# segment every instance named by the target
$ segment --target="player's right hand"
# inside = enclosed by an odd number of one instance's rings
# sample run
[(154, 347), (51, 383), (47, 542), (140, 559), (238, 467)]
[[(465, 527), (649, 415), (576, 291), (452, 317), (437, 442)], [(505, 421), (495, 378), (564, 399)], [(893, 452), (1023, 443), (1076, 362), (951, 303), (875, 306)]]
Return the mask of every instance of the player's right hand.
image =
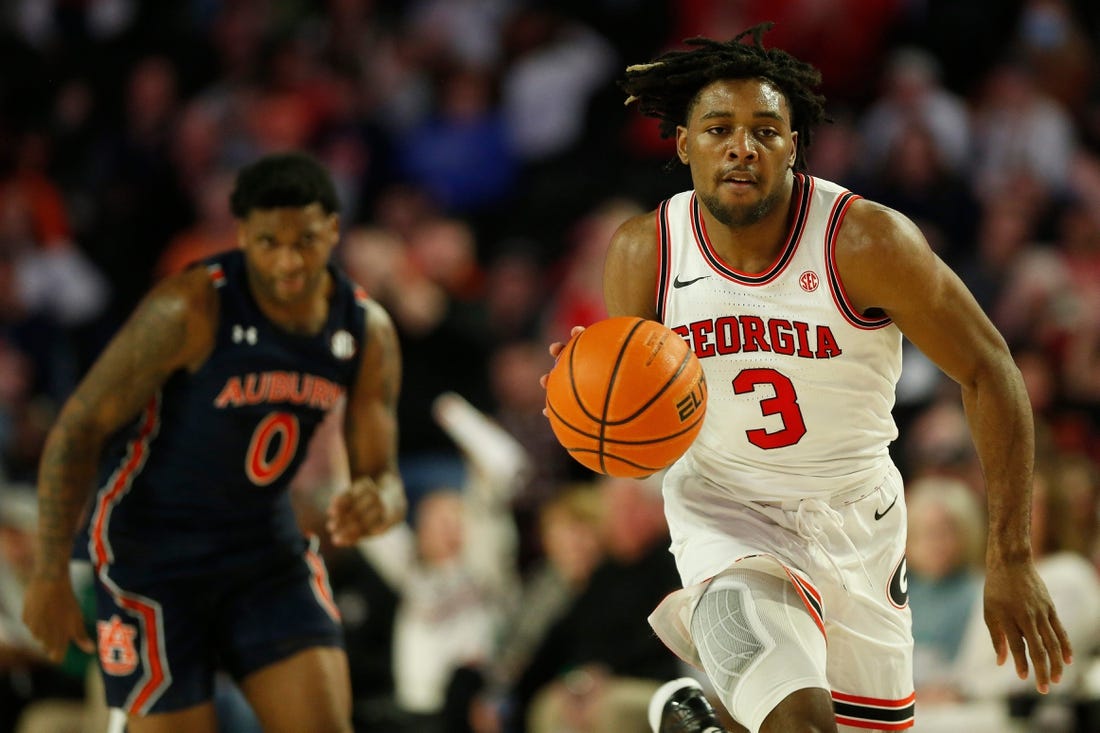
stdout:
[(341, 547), (352, 546), (362, 538), (381, 534), (405, 518), (407, 511), (407, 502), (401, 482), (387, 478), (376, 481), (371, 477), (364, 476), (353, 481), (349, 487), (333, 496), (328, 509), (326, 527), (335, 545)]
[[(556, 360), (565, 346), (565, 342), (552, 342), (549, 347), (549, 354)], [(586, 328), (582, 326), (574, 326), (571, 330), (570, 335), (570, 339), (576, 338)], [(545, 390), (549, 374), (547, 373), (540, 376), (539, 383)]]
[(32, 577), (26, 590), (22, 618), (24, 623), (35, 638), (40, 642), (47, 657), (55, 663), (60, 663), (64, 657), (70, 641), (89, 655), (95, 651), (95, 645), (87, 633), (82, 613), (73, 591), (69, 577), (66, 573), (58, 577)]

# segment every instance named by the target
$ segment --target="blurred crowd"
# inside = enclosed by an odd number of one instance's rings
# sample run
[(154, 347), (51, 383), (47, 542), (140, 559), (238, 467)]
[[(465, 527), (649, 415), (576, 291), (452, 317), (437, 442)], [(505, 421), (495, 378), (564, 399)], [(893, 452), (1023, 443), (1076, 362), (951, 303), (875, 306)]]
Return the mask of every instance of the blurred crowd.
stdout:
[[(608, 715), (625, 722), (657, 681), (682, 672), (643, 622), (657, 600), (677, 586), (654, 482), (596, 480), (563, 453), (541, 413), (548, 343), (602, 317), (603, 251), (619, 223), (691, 185), (654, 123), (627, 107), (615, 83), (622, 69), (698, 35), (724, 39), (764, 19), (777, 24), (765, 38), (822, 69), (830, 122), (817, 132), (808, 156), (810, 171), (907, 214), (973, 292), (1007, 339), (1027, 382), (1038, 429), (1034, 551), (1076, 646), (1077, 660), (1054, 700), (1037, 704), (1016, 681), (997, 678), (980, 616), (984, 489), (955, 386), (907, 344), (896, 412), (901, 435), (893, 448), (911, 494), (910, 588), (917, 638), (918, 730), (935, 730), (936, 707), (952, 725), (973, 715), (970, 731), (1005, 730), (1004, 715), (1026, 730), (1100, 731), (1100, 581), (1100, 4), (1077, 0), (0, 0), (0, 732), (14, 729), (22, 708), (42, 698), (81, 700), (83, 668), (50, 669), (21, 635), (19, 601), (34, 525), (31, 492), (44, 436), (61, 402), (149, 285), (200, 258), (236, 245), (227, 197), (236, 169), (264, 152), (308, 149), (333, 171), (342, 200), (341, 265), (394, 315), (406, 361), (400, 416), (402, 472), (414, 505), (408, 528), (357, 549), (326, 551), (346, 627), (361, 731), (600, 731)], [(298, 483), (303, 494), (339, 480), (337, 440), (324, 430)], [(250, 726), (226, 685), (224, 713), (243, 732)], [(302, 500), (305, 525), (316, 505)]]

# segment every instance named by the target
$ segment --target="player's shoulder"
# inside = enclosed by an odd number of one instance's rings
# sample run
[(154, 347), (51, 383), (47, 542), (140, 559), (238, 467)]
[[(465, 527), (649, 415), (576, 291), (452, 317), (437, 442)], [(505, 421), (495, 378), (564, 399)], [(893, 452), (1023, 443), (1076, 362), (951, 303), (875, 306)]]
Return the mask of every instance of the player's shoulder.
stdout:
[(145, 307), (153, 307), (163, 314), (174, 316), (193, 324), (202, 320), (216, 318), (217, 308), (216, 284), (206, 267), (193, 267), (180, 273), (168, 276), (154, 285), (145, 297)]
[(655, 251), (658, 240), (657, 211), (652, 210), (645, 213), (634, 215), (622, 222), (615, 231), (611, 239), (611, 246), (616, 249), (637, 252), (650, 252)]
[(836, 250), (838, 256), (889, 256), (890, 252), (915, 246), (926, 246), (925, 239), (913, 221), (899, 211), (870, 199), (856, 198), (852, 202), (844, 217), (837, 237)]
[(363, 309), (365, 313), (365, 327), (368, 331), (380, 329), (387, 329), (392, 330), (394, 327), (393, 321), (388, 311), (383, 305), (373, 298), (364, 295), (358, 299), (358, 303)]
[(363, 312), (362, 326), (363, 334), (367, 343), (376, 342), (380, 339), (388, 339), (396, 335), (396, 328), (393, 320), (387, 308), (377, 300), (373, 298), (362, 288), (352, 283), (355, 307)]

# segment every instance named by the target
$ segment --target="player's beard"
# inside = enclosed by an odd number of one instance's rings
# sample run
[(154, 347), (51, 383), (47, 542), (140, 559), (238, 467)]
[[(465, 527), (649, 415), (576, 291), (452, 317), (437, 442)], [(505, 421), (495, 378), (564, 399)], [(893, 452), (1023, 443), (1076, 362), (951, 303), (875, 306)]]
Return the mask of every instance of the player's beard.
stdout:
[(728, 227), (735, 228), (746, 227), (756, 223), (764, 218), (778, 206), (783, 197), (783, 189), (777, 188), (754, 204), (736, 206), (724, 205), (717, 195), (712, 193), (705, 194), (697, 193), (699, 199), (717, 221)]

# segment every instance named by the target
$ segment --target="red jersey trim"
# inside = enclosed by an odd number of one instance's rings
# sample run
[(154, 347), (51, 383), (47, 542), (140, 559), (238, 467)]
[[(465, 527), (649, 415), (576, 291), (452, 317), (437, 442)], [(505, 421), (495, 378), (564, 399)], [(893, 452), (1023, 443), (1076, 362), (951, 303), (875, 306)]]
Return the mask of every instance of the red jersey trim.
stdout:
[(311, 576), (310, 586), (317, 601), (335, 623), (341, 623), (341, 615), (334, 598), (328, 578), (326, 567), (318, 551), (319, 539), (316, 535), (311, 535), (309, 539), (309, 546), (304, 555), (306, 563), (310, 570)]
[(149, 447), (159, 428), (160, 393), (158, 393), (147, 403), (138, 433), (130, 442), (121, 464), (111, 476), (103, 489), (99, 492), (90, 526), (89, 548), (91, 560), (98, 571), (105, 565), (113, 561), (113, 553), (110, 547), (108, 532), (111, 513), (114, 507), (129, 490), (148, 457)]
[(658, 261), (655, 299), (657, 319), (660, 323), (665, 323), (668, 308), (672, 247), (668, 214), (670, 201), (665, 199), (660, 205), (656, 213), (656, 223), (658, 234)]
[(850, 301), (837, 270), (835, 253), (836, 243), (843, 219), (852, 203), (862, 197), (850, 192), (846, 192), (837, 199), (829, 216), (825, 240), (825, 259), (830, 291), (834, 302), (845, 320), (857, 328), (865, 330), (875, 330), (890, 325), (893, 321), (888, 317), (873, 319), (865, 318), (856, 309)]
[(864, 729), (893, 731), (907, 729), (914, 725), (915, 692), (902, 699), (885, 699), (859, 696), (833, 691), (831, 695), (833, 700), (836, 721), (840, 724)]
[(741, 272), (727, 266), (720, 258), (709, 239), (701, 213), (697, 196), (693, 192), (689, 204), (693, 230), (698, 247), (704, 259), (716, 273), (729, 280), (748, 286), (757, 286), (764, 285), (772, 281), (782, 273), (793, 258), (805, 227), (809, 212), (810, 201), (814, 188), (813, 178), (800, 174), (795, 174), (792, 198), (795, 204), (795, 211), (786, 241), (775, 261), (769, 268), (759, 275), (753, 275)]

